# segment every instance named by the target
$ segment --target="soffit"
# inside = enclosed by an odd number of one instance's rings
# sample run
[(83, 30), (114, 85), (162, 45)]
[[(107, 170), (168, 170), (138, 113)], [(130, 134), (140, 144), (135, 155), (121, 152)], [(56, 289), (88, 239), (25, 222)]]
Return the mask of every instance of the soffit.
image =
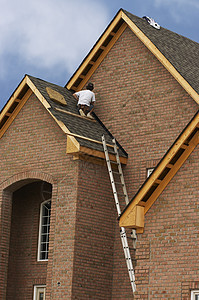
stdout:
[(131, 214), (134, 213), (135, 206), (140, 206), (144, 207), (144, 214), (148, 213), (147, 212), (177, 172), (199, 143), (199, 110), (194, 117), (189, 123), (167, 152), (155, 169), (136, 194), (126, 207), (122, 213), (120, 217), (120, 226), (133, 228), (134, 227), (131, 221)]

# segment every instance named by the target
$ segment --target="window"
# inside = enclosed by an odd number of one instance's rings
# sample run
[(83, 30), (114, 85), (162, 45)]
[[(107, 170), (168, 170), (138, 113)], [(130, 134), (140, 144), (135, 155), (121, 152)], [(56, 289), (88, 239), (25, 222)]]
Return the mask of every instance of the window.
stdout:
[(196, 291), (191, 291), (191, 300), (199, 300), (199, 290), (194, 290)]
[(45, 294), (46, 286), (44, 285), (36, 285), (38, 286), (34, 286), (34, 291), (33, 300), (45, 300)]
[(49, 239), (50, 224), (51, 206), (51, 200), (46, 200), (48, 201), (44, 201), (41, 205), (40, 212), (40, 221), (39, 232), (38, 251), (38, 261), (43, 261), (48, 260)]
[(149, 177), (154, 170), (154, 168), (148, 168), (147, 171), (147, 179)]

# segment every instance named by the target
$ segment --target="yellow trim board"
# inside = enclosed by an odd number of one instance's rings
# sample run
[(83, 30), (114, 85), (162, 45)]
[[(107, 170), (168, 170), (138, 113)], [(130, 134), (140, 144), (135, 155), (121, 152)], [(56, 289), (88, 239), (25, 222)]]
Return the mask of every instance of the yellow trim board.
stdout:
[[(0, 130), (0, 139), (6, 131), (12, 123), (12, 122), (16, 117), (25, 103), (28, 99), (32, 93), (34, 93), (38, 99), (43, 105), (51, 116), (62, 130), (65, 133), (70, 133), (70, 132), (63, 122), (57, 120), (55, 116), (50, 112), (49, 108), (51, 107), (50, 105), (35, 86), (29, 77), (26, 75), (19, 86), (18, 87), (2, 111), (0, 115), (0, 121), (4, 118), (9, 110), (12, 106), (14, 102), (20, 102), (19, 103), (16, 108), (13, 112), (8, 118), (8, 119), (5, 123)], [(17, 99), (19, 95), (23, 90), (26, 85), (30, 88), (29, 89), (21, 100), (19, 101)], [(78, 143), (77, 140), (76, 143)]]
[[(8, 110), (4, 110), (4, 115), (2, 112), (1, 117), (1, 121), (3, 118), (3, 116), (7, 115), (8, 117), (7, 121), (5, 123), (0, 129), (0, 138), (1, 138), (10, 126), (14, 120), (17, 116), (20, 111), (27, 101), (32, 94), (32, 93), (31, 89), (29, 89), (20, 101), (17, 106), (15, 110), (11, 113), (10, 114), (6, 112), (8, 111), (11, 106), (12, 105), (8, 105), (7, 108)], [(13, 105), (13, 103), (16, 101), (11, 101)]]
[(143, 43), (156, 57), (161, 63), (170, 73), (186, 91), (196, 102), (198, 105), (199, 103), (199, 96), (198, 94), (190, 85), (180, 74), (174, 67), (167, 59), (157, 48), (151, 41), (135, 24), (132, 20), (130, 20), (128, 16), (123, 12), (122, 13), (122, 19), (128, 24), (130, 28), (134, 33)]
[(76, 81), (81, 75), (86, 66), (87, 66), (94, 56), (99, 49), (105, 41), (114, 28), (121, 19), (122, 13), (121, 15), (121, 11), (119, 11), (119, 12), (111, 23), (107, 28), (103, 35), (101, 37), (93, 48), (90, 52), (89, 54), (74, 74), (67, 84), (66, 88), (71, 89), (74, 84)]
[[(198, 128), (199, 122), (199, 112), (198, 112), (182, 133), (167, 153), (154, 171), (148, 179), (143, 185), (132, 201), (128, 205), (121, 215), (119, 223), (120, 223), (120, 226), (134, 228), (133, 218), (134, 214), (134, 208), (138, 205), (144, 206), (144, 214), (148, 213), (147, 212), (177, 172), (199, 143), (199, 132)], [(132, 220), (132, 224), (130, 224), (130, 220)], [(145, 203), (143, 200), (145, 197)], [(167, 172), (164, 174), (165, 170)], [(152, 192), (149, 191), (152, 189)]]

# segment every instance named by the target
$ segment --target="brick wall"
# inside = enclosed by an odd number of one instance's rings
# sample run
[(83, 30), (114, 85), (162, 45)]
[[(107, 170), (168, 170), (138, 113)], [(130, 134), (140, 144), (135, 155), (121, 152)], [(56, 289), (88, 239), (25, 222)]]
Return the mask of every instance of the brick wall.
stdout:
[[(199, 256), (198, 251), (198, 246), (199, 240), (198, 231), (199, 225), (198, 221), (199, 205), (198, 201), (199, 191), (199, 186), (198, 181), (199, 173), (198, 164), (199, 148), (196, 148), (192, 154), (179, 171), (162, 194), (147, 213), (145, 217), (145, 229), (144, 234), (138, 234), (137, 264), (136, 273), (138, 280), (138, 295), (143, 289), (147, 299), (181, 299), (186, 300), (190, 299), (190, 289), (193, 289), (198, 281)], [(144, 273), (141, 281), (140, 272)], [(148, 282), (147, 287), (145, 282)]]
[(87, 299), (111, 299), (112, 286), (113, 264), (114, 238), (116, 219), (116, 215), (113, 197), (107, 171), (106, 166), (94, 165), (88, 162), (80, 162), (79, 171), (78, 197), (76, 217), (76, 227), (75, 244), (74, 259), (72, 299), (84, 300)]
[(47, 262), (37, 262), (37, 250), (39, 226), (39, 220), (40, 204), (44, 201), (41, 195), (41, 182), (28, 184), (26, 186), (16, 191), (13, 195), (11, 230), (11, 235), (10, 239), (8, 272), (7, 291), (6, 299), (21, 299), (25, 294), (27, 299), (32, 299), (32, 294), (33, 284), (46, 284), (46, 276)]
[[(130, 199), (135, 194), (146, 178), (146, 168), (154, 167), (162, 157), (190, 120), (197, 111), (198, 106), (159, 62), (129, 29), (126, 29), (124, 33), (119, 39), (110, 52), (90, 79), (95, 83), (96, 103), (95, 111), (111, 132), (118, 140), (129, 154), (128, 164), (124, 169), (124, 173)], [(138, 251), (139, 263), (136, 269), (136, 278), (138, 285), (138, 298), (143, 299), (154, 299), (153, 291), (157, 290), (150, 285), (150, 291), (148, 291), (151, 273), (155, 273), (157, 266), (146, 263), (149, 256), (150, 241), (146, 235), (139, 235)], [(114, 252), (113, 299), (132, 299), (132, 294), (129, 288), (129, 281), (125, 265), (122, 261), (123, 254), (119, 254), (121, 250), (121, 246), (118, 239), (118, 228), (116, 228), (116, 239)], [(180, 209), (186, 210), (187, 206), (182, 208), (181, 203), (180, 192), (184, 193), (186, 188), (180, 189), (185, 181), (192, 176), (196, 161), (193, 158), (194, 163), (189, 165), (186, 169), (186, 178), (181, 177), (176, 183), (174, 178), (172, 182), (169, 186), (171, 196), (167, 195), (168, 189), (163, 193), (169, 197), (173, 197), (176, 202), (176, 209), (175, 214), (182, 213)], [(168, 207), (163, 205), (160, 196), (156, 203), (162, 207), (162, 222), (168, 223), (167, 214)], [(154, 213), (154, 204), (150, 211), (146, 214), (146, 220), (152, 212), (155, 219), (150, 219), (151, 225), (156, 224), (157, 213)], [(163, 297), (170, 299), (174, 293), (171, 287)], [(181, 254), (177, 255), (176, 262), (170, 270), (174, 270), (182, 258)], [(196, 190), (193, 190), (193, 194), (189, 195), (192, 202), (198, 197)], [(175, 234), (175, 228), (172, 232), (167, 233), (172, 241), (172, 234)], [(159, 251), (160, 243), (156, 248), (154, 243), (154, 253)], [(189, 239), (186, 234), (187, 242), (185, 246), (188, 252)], [(188, 223), (191, 223), (191, 212), (186, 211), (189, 216)], [(181, 253), (177, 243), (175, 243), (177, 253)], [(164, 284), (166, 287), (169, 282), (168, 276)], [(178, 285), (177, 292), (180, 300), (180, 289)], [(146, 221), (146, 231), (150, 223)], [(176, 222), (182, 222), (178, 216)], [(191, 262), (195, 262), (194, 258), (190, 257)], [(197, 238), (194, 234), (191, 239)], [(162, 276), (165, 280), (165, 272)], [(171, 219), (172, 223), (176, 219)], [(190, 159), (195, 155), (194, 153)]]
[[(41, 283), (46, 275), (47, 291), (47, 299), (133, 299), (121, 246), (115, 211), (105, 166), (94, 165), (88, 162), (73, 161), (71, 157), (66, 155), (66, 137), (36, 98), (32, 95), (1, 140), (1, 150), (2, 158), (0, 162), (1, 175), (0, 180), (1, 222), (1, 275), (0, 279), (1, 289), (0, 297), (5, 294), (11, 217), (11, 197), (14, 185), (16, 191), (25, 178), (43, 180), (49, 182), (53, 185), (50, 249), (47, 271), (40, 279), (35, 275), (24, 283), (25, 287), (19, 300), (26, 299), (26, 294), (37, 280)], [(134, 35), (127, 29), (93, 75), (92, 79), (96, 86), (96, 112), (129, 154), (128, 165), (124, 168), (124, 172), (130, 199), (146, 179), (146, 168), (155, 166), (197, 110), (197, 105)], [(182, 296), (184, 300), (190, 295), (190, 288), (197, 285), (194, 244), (198, 237), (196, 233), (198, 209), (195, 199), (197, 199), (198, 170), (197, 165), (198, 150), (195, 150), (188, 160), (146, 215), (145, 232), (138, 237), (136, 276), (138, 291), (136, 297), (142, 299), (170, 299)], [(168, 278), (166, 271), (166, 263), (160, 266), (162, 260), (169, 263), (169, 272), (181, 275)], [(39, 269), (38, 274), (47, 267)]]
[[(73, 253), (75, 230), (75, 212), (77, 188), (77, 178), (78, 162), (72, 160), (72, 157), (66, 155), (66, 137), (38, 100), (32, 95), (10, 127), (1, 139), (0, 184), (1, 234), (0, 232), (1, 240), (0, 246), (1, 254), (0, 282), (1, 286), (0, 298), (5, 300), (6, 283), (7, 277), (9, 245), (9, 240), (11, 216), (12, 192), (36, 179), (50, 182), (53, 186), (52, 208), (50, 242), (50, 250), (47, 270), (47, 299), (70, 299), (71, 293), (73, 266)], [(37, 274), (30, 268), (29, 273), (32, 273), (32, 277), (27, 277), (24, 283), (24, 289), (21, 293), (20, 297), (14, 299), (27, 299), (26, 294), (30, 295), (30, 288), (33, 292), (33, 284), (41, 284), (42, 278), (46, 278), (46, 264), (38, 263)], [(44, 271), (40, 279), (38, 275), (43, 271)], [(57, 282), (61, 282), (59, 287)], [(33, 264), (37, 264), (35, 260)]]

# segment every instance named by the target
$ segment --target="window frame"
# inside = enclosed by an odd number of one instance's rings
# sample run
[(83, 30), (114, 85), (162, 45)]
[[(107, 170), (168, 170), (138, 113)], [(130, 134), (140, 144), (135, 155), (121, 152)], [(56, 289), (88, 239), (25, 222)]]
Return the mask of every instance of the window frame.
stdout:
[[(196, 300), (196, 297), (195, 296), (199, 296), (199, 290), (192, 290), (191, 293), (191, 300)], [(199, 298), (199, 297), (198, 297), (198, 298)]]
[[(37, 260), (37, 261), (41, 262), (48, 261), (48, 257), (47, 259), (42, 259), (40, 258), (41, 252), (41, 243), (42, 229), (42, 225), (43, 211), (43, 207), (45, 204), (46, 203), (50, 201), (51, 203), (51, 198), (50, 198), (47, 200), (43, 201), (40, 205), (40, 212), (39, 225), (39, 229), (38, 244)], [(50, 221), (49, 223), (49, 229), (48, 236), (49, 238), (50, 230)], [(48, 242), (49, 244), (49, 239)], [(51, 219), (51, 216), (50, 217)]]
[(38, 294), (40, 289), (43, 290), (44, 294), (44, 299), (42, 300), (45, 300), (46, 286), (47, 285), (34, 285), (33, 296), (33, 300), (37, 300)]
[(152, 168), (147, 168), (147, 178), (150, 177), (150, 176), (153, 172), (155, 168), (156, 167), (150, 167)]

